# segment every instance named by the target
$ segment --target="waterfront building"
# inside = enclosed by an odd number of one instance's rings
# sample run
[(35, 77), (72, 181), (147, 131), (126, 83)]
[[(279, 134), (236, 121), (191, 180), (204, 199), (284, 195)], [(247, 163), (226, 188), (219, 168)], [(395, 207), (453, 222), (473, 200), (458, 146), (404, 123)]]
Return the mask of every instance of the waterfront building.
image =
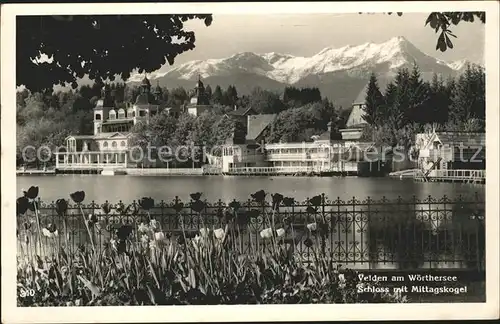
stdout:
[(416, 134), (415, 141), (418, 152), (418, 168), (422, 170), (427, 175), (432, 177), (435, 174), (439, 173), (439, 170), (485, 170), (486, 145), (485, 144), (485, 133), (455, 132), (437, 132), (433, 129), (432, 132)]
[[(222, 172), (230, 172), (236, 169), (247, 168), (257, 168), (270, 166), (266, 158), (264, 133), (266, 129), (270, 126), (277, 116), (276, 114), (260, 114), (258, 115), (247, 115), (246, 120), (246, 125), (242, 125), (241, 129), (235, 129), (232, 137), (228, 139), (222, 149)], [(237, 120), (241, 120), (238, 115)]]
[(56, 163), (56, 169), (63, 170), (74, 170), (97, 169), (108, 167), (127, 167), (127, 155), (129, 151), (129, 141), (131, 136), (130, 129), (139, 122), (149, 123), (150, 118), (161, 112), (162, 108), (161, 99), (162, 91), (158, 84), (152, 91), (150, 82), (145, 75), (139, 87), (139, 93), (134, 103), (121, 107), (116, 106), (112, 97), (109, 86), (105, 85), (93, 111), (94, 121), (93, 135), (71, 135), (66, 138), (66, 147), (57, 152)]

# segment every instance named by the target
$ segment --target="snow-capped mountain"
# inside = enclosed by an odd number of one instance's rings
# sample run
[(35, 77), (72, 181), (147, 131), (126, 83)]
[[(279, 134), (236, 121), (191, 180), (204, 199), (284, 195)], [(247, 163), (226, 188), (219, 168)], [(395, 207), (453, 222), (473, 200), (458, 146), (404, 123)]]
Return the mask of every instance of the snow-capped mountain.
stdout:
[[(413, 64), (417, 64), (424, 78), (429, 78), (434, 73), (445, 75), (455, 75), (468, 63), (464, 60), (450, 63), (439, 60), (422, 52), (403, 36), (394, 37), (383, 43), (367, 43), (355, 46), (346, 46), (339, 48), (329, 47), (310, 57), (302, 57), (285, 54), (273, 53), (258, 54), (250, 52), (239, 53), (226, 58), (190, 61), (166, 72), (148, 75), (151, 79), (159, 81), (160, 85), (169, 87), (194, 85), (194, 81), (200, 76), (206, 84), (222, 86), (235, 85), (240, 93), (248, 92), (256, 86), (273, 90), (282, 90), (286, 85), (307, 86), (317, 86), (323, 94), (333, 100), (344, 105), (355, 98), (366, 83), (371, 72), (375, 72), (381, 78), (391, 78), (400, 67), (412, 68)], [(144, 75), (133, 75), (128, 82), (136, 82), (142, 79)]]

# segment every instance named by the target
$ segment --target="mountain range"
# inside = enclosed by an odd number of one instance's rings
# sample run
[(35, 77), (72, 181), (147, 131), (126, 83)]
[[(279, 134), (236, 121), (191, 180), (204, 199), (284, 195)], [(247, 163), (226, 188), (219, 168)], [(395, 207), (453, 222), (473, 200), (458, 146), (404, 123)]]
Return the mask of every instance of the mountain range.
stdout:
[[(274, 91), (282, 91), (286, 86), (291, 85), (298, 87), (318, 87), (322, 94), (338, 105), (349, 107), (366, 85), (371, 72), (376, 72), (382, 86), (386, 84), (393, 78), (399, 68), (405, 67), (411, 69), (416, 63), (422, 74), (422, 79), (429, 80), (434, 73), (444, 77), (455, 76), (463, 71), (469, 61), (463, 60), (452, 62), (446, 62), (425, 54), (403, 36), (394, 37), (383, 43), (367, 43), (355, 46), (350, 45), (339, 48), (327, 47), (311, 57), (301, 57), (273, 52), (261, 54), (250, 52), (238, 53), (226, 58), (190, 61), (168, 71), (152, 73), (148, 76), (153, 82), (171, 88), (181, 86), (187, 88), (193, 88), (197, 79), (201, 77), (205, 85), (209, 84), (213, 90), (216, 85), (220, 85), (223, 89), (233, 84), (237, 89), (239, 94), (249, 94), (255, 86)], [(144, 75), (135, 74), (127, 81), (133, 84), (141, 81)]]

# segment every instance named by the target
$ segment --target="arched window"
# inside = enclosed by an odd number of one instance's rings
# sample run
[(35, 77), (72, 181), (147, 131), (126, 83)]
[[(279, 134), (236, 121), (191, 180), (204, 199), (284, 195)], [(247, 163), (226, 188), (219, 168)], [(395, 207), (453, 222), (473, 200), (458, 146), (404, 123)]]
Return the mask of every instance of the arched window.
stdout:
[(95, 116), (95, 120), (101, 120), (102, 117), (100, 113), (96, 113)]
[(115, 110), (110, 110), (109, 115), (109, 119), (116, 119), (116, 114)]
[(117, 147), (117, 142), (115, 141), (112, 142), (112, 147), (115, 148)]
[(121, 145), (120, 143), (121, 147), (125, 147), (126, 146), (126, 142), (125, 141), (121, 141)]
[(102, 145), (105, 149), (106, 148), (108, 147), (108, 143), (107, 142), (103, 142)]
[(133, 109), (131, 108), (130, 107), (127, 111), (127, 116), (128, 118), (132, 118), (135, 117), (135, 113)]
[(120, 119), (125, 118), (125, 110), (123, 109), (119, 109), (118, 114), (118, 118)]

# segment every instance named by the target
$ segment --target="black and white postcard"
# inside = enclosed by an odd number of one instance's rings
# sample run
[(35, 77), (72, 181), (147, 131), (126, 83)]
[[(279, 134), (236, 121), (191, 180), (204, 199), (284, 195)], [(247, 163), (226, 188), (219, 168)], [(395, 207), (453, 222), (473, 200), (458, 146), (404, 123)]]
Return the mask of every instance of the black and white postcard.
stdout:
[(56, 4), (12, 4), (2, 6), (1, 104), (2, 142), (2, 323), (56, 323), (145, 321), (158, 322), (290, 321), (499, 318), (499, 216), (498, 191), (499, 105), (498, 2), (427, 2), (413, 2)]

